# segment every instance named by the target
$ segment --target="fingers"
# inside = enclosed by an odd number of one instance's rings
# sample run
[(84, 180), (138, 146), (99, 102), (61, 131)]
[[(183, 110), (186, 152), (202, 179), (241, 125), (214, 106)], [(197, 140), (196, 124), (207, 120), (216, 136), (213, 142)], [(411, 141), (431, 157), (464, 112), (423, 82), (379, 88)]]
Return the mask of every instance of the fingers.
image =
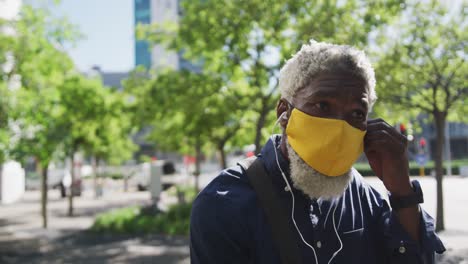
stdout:
[(397, 154), (404, 153), (406, 150), (408, 140), (407, 140), (405, 136), (400, 134), (397, 130), (381, 119), (376, 119), (372, 120), (369, 120), (368, 123), (366, 135), (364, 141), (365, 152), (375, 151), (378, 152), (389, 151)]
[(384, 131), (378, 132), (373, 135), (366, 136), (364, 143), (364, 148), (366, 153), (374, 151), (378, 153), (385, 151), (389, 151), (395, 153), (402, 153), (406, 151), (406, 146), (401, 142), (397, 140), (388, 134)]
[(397, 130), (382, 119), (378, 118), (379, 119), (372, 119), (368, 121), (367, 128), (367, 133), (371, 133), (374, 131), (385, 131), (390, 135), (397, 140), (401, 142), (406, 146), (407, 146), (408, 141), (406, 137), (397, 131)]

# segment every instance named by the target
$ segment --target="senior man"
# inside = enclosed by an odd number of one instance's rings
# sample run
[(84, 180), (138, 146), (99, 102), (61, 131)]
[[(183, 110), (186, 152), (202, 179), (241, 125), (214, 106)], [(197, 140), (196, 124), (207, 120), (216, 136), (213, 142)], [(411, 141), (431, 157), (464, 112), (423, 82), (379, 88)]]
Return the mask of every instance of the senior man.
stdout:
[[(280, 71), (279, 84), (281, 95), (276, 111), (283, 135), (273, 135), (263, 148), (259, 156), (239, 162), (238, 166), (222, 171), (198, 196), (194, 202), (191, 219), (191, 262), (197, 264), (259, 263), (265, 264), (321, 263), (409, 263), (434, 263), (434, 252), (441, 253), (446, 250), (434, 231), (433, 219), (418, 205), (423, 201), (423, 193), (417, 181), (410, 181), (407, 151), (407, 139), (382, 119), (368, 119), (368, 114), (376, 99), (374, 70), (363, 52), (351, 47), (311, 41), (289, 60)], [(390, 204), (375, 190), (364, 181), (362, 176), (351, 166), (364, 151), (372, 170), (383, 182), (389, 193)]]

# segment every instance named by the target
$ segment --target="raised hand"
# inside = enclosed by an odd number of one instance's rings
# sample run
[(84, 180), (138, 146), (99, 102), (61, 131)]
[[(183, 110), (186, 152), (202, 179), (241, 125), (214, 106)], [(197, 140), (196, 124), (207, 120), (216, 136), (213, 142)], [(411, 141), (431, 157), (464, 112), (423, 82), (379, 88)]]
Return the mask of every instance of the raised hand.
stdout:
[(383, 182), (387, 190), (394, 195), (406, 195), (412, 191), (409, 176), (409, 168), (407, 152), (407, 138), (383, 120), (384, 119), (370, 119), (367, 124), (367, 132), (364, 141), (364, 150), (372, 169), (375, 173)]

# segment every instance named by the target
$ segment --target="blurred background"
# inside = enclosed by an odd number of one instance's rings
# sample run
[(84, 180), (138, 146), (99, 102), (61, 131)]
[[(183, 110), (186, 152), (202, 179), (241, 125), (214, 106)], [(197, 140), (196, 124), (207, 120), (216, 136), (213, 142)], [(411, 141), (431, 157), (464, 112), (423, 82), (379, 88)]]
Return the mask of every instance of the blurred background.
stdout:
[[(223, 169), (259, 152), (269, 135), (281, 132), (274, 124), (279, 93), (277, 86), (279, 70), (285, 61), (311, 39), (355, 46), (366, 51), (376, 70), (378, 100), (370, 116), (383, 118), (408, 137), (411, 176), (419, 179), (425, 193), (424, 207), (436, 220), (436, 228), (449, 251), (437, 258), (439, 263), (468, 263), (468, 107), (467, 24), (468, 2), (464, 0), (329, 0), (54, 0), (0, 0), (0, 263), (189, 263), (188, 233), (191, 204), (197, 193)], [(385, 194), (385, 189), (362, 156), (355, 165), (373, 186)]]

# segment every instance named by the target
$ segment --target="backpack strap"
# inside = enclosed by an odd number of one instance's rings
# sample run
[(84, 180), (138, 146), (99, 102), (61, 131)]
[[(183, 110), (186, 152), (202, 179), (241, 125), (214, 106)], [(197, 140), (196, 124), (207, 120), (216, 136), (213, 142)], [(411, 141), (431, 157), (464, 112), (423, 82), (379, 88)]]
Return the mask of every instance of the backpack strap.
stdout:
[(250, 182), (257, 195), (259, 204), (264, 210), (268, 222), (270, 226), (274, 242), (279, 251), (282, 264), (300, 264), (302, 261), (301, 253), (298, 242), (293, 233), (289, 222), (288, 215), (276, 191), (275, 190), (271, 179), (265, 170), (263, 162), (255, 156), (243, 160), (238, 163), (246, 172)]

